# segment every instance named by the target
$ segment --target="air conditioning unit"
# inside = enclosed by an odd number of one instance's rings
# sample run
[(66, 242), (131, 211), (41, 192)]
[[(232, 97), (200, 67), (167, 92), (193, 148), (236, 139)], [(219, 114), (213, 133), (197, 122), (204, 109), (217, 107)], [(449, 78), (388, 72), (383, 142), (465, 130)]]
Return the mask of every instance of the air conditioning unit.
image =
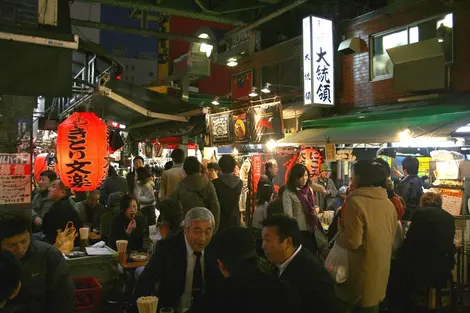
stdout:
[(397, 47), (386, 50), (393, 64), (393, 91), (399, 93), (426, 91), (434, 91), (446, 88), (445, 80), (446, 76), (445, 60), (445, 56), (439, 43), (437, 38), (416, 43)]

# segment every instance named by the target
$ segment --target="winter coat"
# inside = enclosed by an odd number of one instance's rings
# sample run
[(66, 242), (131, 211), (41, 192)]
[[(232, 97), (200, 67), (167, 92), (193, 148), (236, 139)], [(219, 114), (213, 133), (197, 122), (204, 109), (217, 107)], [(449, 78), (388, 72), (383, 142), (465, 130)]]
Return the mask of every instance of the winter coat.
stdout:
[(24, 306), (28, 309), (24, 313), (72, 313), (74, 307), (73, 292), (75, 288), (69, 274), (69, 269), (66, 261), (60, 251), (46, 243), (37, 241), (33, 239), (24, 257), (20, 260), (21, 266), (21, 278), (22, 286), (18, 295), (13, 299), (8, 301), (5, 307), (5, 312), (18, 312), (15, 310), (8, 310), (9, 307)]
[(129, 235), (126, 231), (130, 221), (125, 214), (121, 212), (120, 214), (114, 217), (111, 224), (111, 228), (109, 236), (109, 244), (112, 249), (116, 250), (116, 240), (128, 240), (128, 251), (135, 251), (146, 252), (148, 247), (150, 243), (149, 238), (149, 228), (147, 223), (147, 219), (142, 215), (138, 213), (135, 217), (137, 227)]
[(420, 204), (420, 199), (423, 194), (423, 180), (416, 175), (408, 175), (402, 179), (396, 189), (396, 193), (403, 199), (406, 204), (405, 213), (402, 219), (407, 221), (411, 220), (414, 213)]
[(321, 192), (317, 193), (318, 205), (321, 210), (327, 210), (328, 206), (329, 206), (335, 201), (337, 196), (338, 196), (338, 191), (332, 179), (328, 178), (327, 180), (323, 180), (322, 178), (319, 178), (317, 183), (325, 189), (325, 190), (330, 192), (329, 196), (324, 196)]
[(398, 255), (399, 264), (404, 268), (406, 274), (406, 278), (417, 284), (425, 285), (434, 281), (447, 281), (454, 266), (454, 259), (455, 249), (454, 245), (455, 227), (455, 222), (453, 216), (438, 206), (427, 206), (416, 211), (413, 217), (408, 231), (402, 247)]
[(105, 212), (105, 208), (101, 203), (97, 203), (95, 207), (96, 208), (89, 208), (86, 200), (81, 202), (76, 203), (74, 207), (77, 212), (79, 215), (80, 219), (82, 222), (82, 224), (90, 224), (91, 226), (91, 230), (95, 229), (100, 227), (100, 222), (102, 214)]
[(32, 216), (33, 220), (37, 217), (39, 217), (43, 219), (46, 214), (47, 214), (54, 203), (56, 201), (50, 200), (48, 198), (48, 193), (47, 191), (45, 192), (38, 192), (34, 197), (32, 201)]
[(118, 192), (127, 193), (128, 191), (128, 185), (127, 180), (123, 177), (119, 176), (115, 175), (117, 176), (111, 176), (106, 178), (102, 185), (100, 189), (100, 201), (103, 205), (107, 205), (109, 195), (113, 193)]
[(337, 243), (348, 250), (348, 260), (349, 272), (347, 281), (339, 286), (344, 299), (350, 304), (360, 307), (372, 307), (378, 305), (385, 297), (388, 281), (393, 247), (397, 225), (397, 214), (394, 206), (388, 198), (386, 190), (380, 187), (366, 187), (354, 190), (348, 197), (343, 210), (344, 228), (337, 239)]
[(300, 231), (311, 231), (310, 221), (311, 217), (306, 215), (305, 211), (299, 198), (297, 194), (288, 189), (283, 192), (282, 201), (284, 213), (288, 216), (293, 218), (297, 221)]
[(82, 222), (77, 212), (71, 202), (68, 196), (66, 196), (55, 202), (48, 213), (45, 216), (43, 220), (43, 232), (45, 236), (46, 242), (47, 242), (53, 245), (55, 242), (59, 229), (63, 231), (69, 221), (73, 222), (75, 229), (76, 227), (77, 235), (75, 239), (74, 246), (79, 246), (80, 242), (80, 239), (78, 234), (79, 230), (82, 226)]
[(138, 200), (141, 208), (151, 206), (155, 207), (156, 201), (154, 187), (155, 189), (155, 184), (153, 180), (148, 180), (144, 183), (141, 181), (138, 182), (137, 185), (134, 190), (134, 194), (135, 196)]
[(191, 209), (197, 207), (204, 207), (210, 210), (214, 216), (216, 224), (216, 229), (218, 228), (220, 219), (220, 206), (214, 185), (212, 183), (209, 178), (200, 174), (194, 174), (186, 177), (181, 181), (178, 184), (171, 197), (171, 198), (180, 202), (183, 210), (183, 217)]
[(232, 174), (219, 174), (218, 178), (212, 181), (214, 185), (216, 191), (220, 206), (220, 221), (219, 230), (221, 230), (231, 226), (240, 226), (240, 215), (239, 202), (240, 196), (242, 191), (243, 183), (240, 178)]
[(161, 177), (160, 183), (159, 200), (166, 200), (171, 196), (178, 184), (183, 178), (182, 171), (182, 164), (175, 164), (171, 169), (164, 171)]

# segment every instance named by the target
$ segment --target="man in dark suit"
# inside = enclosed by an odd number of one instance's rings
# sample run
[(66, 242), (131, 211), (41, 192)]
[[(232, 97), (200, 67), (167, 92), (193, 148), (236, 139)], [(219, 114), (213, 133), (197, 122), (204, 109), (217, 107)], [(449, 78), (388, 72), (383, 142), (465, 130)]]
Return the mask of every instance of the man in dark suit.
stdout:
[(184, 232), (180, 233), (158, 242), (153, 255), (150, 261), (145, 268), (138, 281), (135, 292), (136, 297), (147, 296), (154, 293), (159, 299), (159, 308), (170, 307), (180, 309), (184, 312), (190, 308), (192, 312), (201, 312), (204, 294), (212, 289), (222, 277), (218, 269), (217, 261), (206, 252), (206, 248), (210, 242), (215, 228), (215, 220), (213, 214), (205, 208), (193, 208), (186, 214), (184, 224)]
[(302, 247), (301, 243), (303, 239), (296, 221), (284, 215), (280, 215), (270, 217), (263, 222), (262, 239), (263, 242), (262, 247), (269, 261), (276, 265), (280, 279), (289, 283), (295, 290), (300, 299), (301, 305), (301, 312), (334, 313), (343, 312), (338, 299), (336, 298), (334, 284), (332, 279), (318, 258), (306, 249)]
[(246, 228), (236, 226), (227, 228), (215, 236), (212, 246), (219, 268), (225, 279), (212, 294), (208, 294), (206, 299), (204, 313), (236, 313), (240, 312), (251, 313), (267, 312), (272, 313), (297, 313), (299, 309), (299, 302), (293, 290), (288, 284), (281, 282), (278, 278), (263, 272), (259, 269), (255, 245), (251, 231)]

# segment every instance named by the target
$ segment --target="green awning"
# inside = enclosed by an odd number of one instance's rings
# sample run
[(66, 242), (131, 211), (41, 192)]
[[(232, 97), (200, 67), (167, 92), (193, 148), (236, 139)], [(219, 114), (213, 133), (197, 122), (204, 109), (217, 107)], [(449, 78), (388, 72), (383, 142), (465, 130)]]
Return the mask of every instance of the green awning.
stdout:
[(391, 143), (400, 141), (399, 134), (404, 130), (409, 128), (413, 134), (414, 138), (424, 137), (445, 137), (450, 135), (458, 128), (470, 123), (470, 105), (440, 105), (438, 106), (428, 106), (418, 107), (401, 110), (393, 110), (365, 113), (322, 119), (306, 121), (302, 123), (303, 130), (297, 133), (279, 141), (281, 143), (309, 145), (314, 145), (330, 143), (342, 144), (367, 143)]

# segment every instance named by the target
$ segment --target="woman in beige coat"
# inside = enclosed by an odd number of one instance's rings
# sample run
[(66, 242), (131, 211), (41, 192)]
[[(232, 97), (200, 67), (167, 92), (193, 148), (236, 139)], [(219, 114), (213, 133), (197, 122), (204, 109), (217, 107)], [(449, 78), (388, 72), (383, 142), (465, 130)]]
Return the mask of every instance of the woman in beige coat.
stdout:
[(384, 300), (389, 276), (392, 251), (397, 224), (397, 214), (394, 206), (388, 198), (386, 188), (387, 176), (379, 164), (368, 161), (359, 161), (354, 166), (354, 174), (352, 183), (355, 189), (348, 197), (343, 209), (339, 236), (336, 243), (348, 250), (348, 261), (349, 273), (347, 281), (338, 288), (340, 297), (347, 302), (352, 311), (374, 313), (379, 311), (379, 304)]

